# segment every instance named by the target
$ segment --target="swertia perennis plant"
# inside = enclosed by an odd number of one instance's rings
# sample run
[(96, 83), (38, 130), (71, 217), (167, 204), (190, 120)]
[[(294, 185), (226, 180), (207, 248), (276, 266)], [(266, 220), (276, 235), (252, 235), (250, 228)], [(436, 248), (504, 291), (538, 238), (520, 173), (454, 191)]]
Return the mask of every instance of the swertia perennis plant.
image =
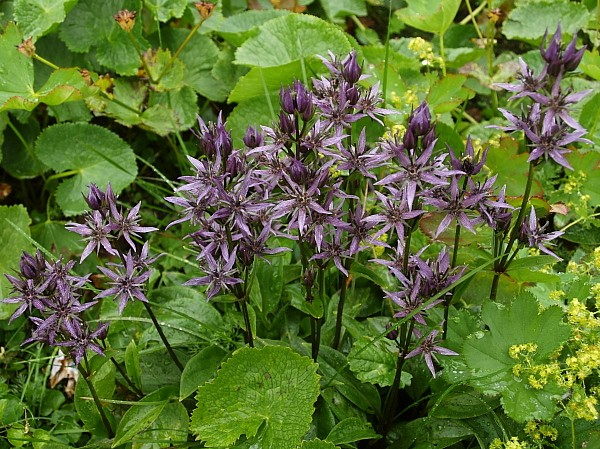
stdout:
[[(523, 60), (517, 84), (499, 84), (518, 100), (522, 113), (500, 109), (510, 124), (494, 128), (521, 134), (530, 165), (523, 195), (512, 198), (485, 163), (495, 149), (481, 148), (468, 136), (463, 150), (445, 141), (427, 100), (411, 110), (403, 130), (373, 140), (369, 129), (387, 126), (398, 111), (386, 108), (377, 83), (368, 85), (356, 51), (342, 58), (331, 53), (321, 60), (329, 74), (281, 88), (276, 122), (248, 129), (238, 145), (220, 113), (215, 123), (198, 118), (198, 154), (187, 157), (191, 170), (165, 199), (180, 213), (163, 230), (142, 224), (142, 203), (130, 207), (107, 186), (90, 185), (86, 201), (90, 210), (79, 220), (65, 225), (83, 241), (79, 262), (55, 260), (48, 252), (23, 253), (19, 273), (6, 275), (14, 291), (4, 302), (18, 306), (9, 321), (28, 316), (26, 343), (65, 348), (86, 381), (76, 391), (75, 406), (91, 435), (89, 444), (142, 447), (188, 446), (189, 433), (208, 447), (319, 448), (363, 444), (377, 447), (478, 442), (481, 447), (528, 447), (525, 438), (540, 447), (575, 441), (574, 430), (597, 418), (600, 322), (585, 300), (598, 295), (599, 260), (582, 261), (562, 274), (531, 270), (560, 259), (552, 246), (564, 233), (553, 229), (543, 204), (530, 195), (536, 170), (549, 164), (571, 170), (567, 156), (577, 143), (589, 143), (584, 127), (572, 116), (571, 107), (588, 94), (564, 87), (584, 54), (573, 42), (563, 46), (560, 29), (540, 48), (544, 66), (537, 75)], [(160, 255), (155, 244), (159, 238), (175, 240), (169, 252)], [(519, 290), (508, 299), (501, 289), (514, 280)], [(77, 274), (90, 269), (90, 260), (98, 261), (98, 273)], [(484, 425), (499, 430), (483, 437), (478, 429)], [(545, 286), (554, 281), (563, 287), (549, 292)], [(116, 383), (124, 394), (113, 400)], [(185, 234), (186, 250), (176, 238)]]

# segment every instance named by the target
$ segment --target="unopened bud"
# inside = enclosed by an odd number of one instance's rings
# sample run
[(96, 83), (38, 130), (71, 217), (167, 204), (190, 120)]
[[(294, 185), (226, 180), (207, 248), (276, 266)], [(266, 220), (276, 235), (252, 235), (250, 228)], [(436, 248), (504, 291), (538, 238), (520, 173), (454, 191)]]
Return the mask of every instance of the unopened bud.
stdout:
[(201, 17), (205, 20), (211, 15), (215, 6), (214, 4), (210, 2), (200, 1), (194, 4)]
[(342, 71), (341, 69), (342, 76), (348, 83), (353, 84), (357, 82), (360, 78), (361, 72), (361, 68), (358, 64), (356, 58), (356, 52), (352, 51), (346, 59), (342, 63)]
[(292, 158), (288, 170), (290, 177), (295, 183), (300, 184), (304, 184), (308, 178), (309, 172), (306, 166), (300, 161), (298, 159)]
[(264, 145), (264, 136), (260, 131), (253, 127), (249, 126), (243, 139), (244, 143), (247, 147), (252, 149)]
[(20, 270), (22, 275), (27, 279), (35, 279), (40, 273), (44, 266), (43, 261), (43, 256), (39, 250), (35, 257), (26, 252), (23, 252), (20, 261)]
[(89, 191), (87, 197), (85, 198), (88, 205), (92, 210), (101, 210), (103, 206), (103, 203), (105, 199), (105, 194), (96, 185), (92, 183), (89, 187)]
[(294, 114), (294, 101), (292, 95), (291, 89), (288, 87), (282, 87), (280, 90), (280, 104), (283, 111), (288, 114)]
[(33, 43), (32, 37), (28, 37), (30, 38), (25, 39), (18, 45), (16, 47), (19, 52), (28, 57), (31, 58), (35, 55), (36, 51), (36, 47)]
[(126, 9), (121, 10), (113, 16), (115, 20), (122, 29), (127, 32), (131, 32), (135, 24), (135, 20), (137, 13), (136, 11), (130, 11)]
[(399, 334), (398, 329), (394, 328), (395, 329), (390, 330), (392, 326), (391, 323), (387, 323), (386, 326), (386, 330), (390, 331), (386, 334), (386, 338), (390, 340), (395, 341), (398, 337)]

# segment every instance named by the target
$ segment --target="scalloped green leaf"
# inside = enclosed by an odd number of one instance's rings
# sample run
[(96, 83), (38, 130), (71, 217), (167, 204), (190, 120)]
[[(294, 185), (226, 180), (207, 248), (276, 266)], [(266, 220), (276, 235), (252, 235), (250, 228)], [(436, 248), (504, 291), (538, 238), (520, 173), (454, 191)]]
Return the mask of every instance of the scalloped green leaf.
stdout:
[(502, 30), (504, 35), (509, 39), (515, 39), (530, 42), (539, 41), (544, 35), (546, 31), (551, 35), (556, 29), (559, 22), (564, 36), (571, 36), (579, 30), (585, 28), (591, 14), (583, 4), (562, 0), (546, 0), (531, 2), (518, 2), (515, 8), (511, 10), (503, 24)]
[(140, 58), (130, 38), (132, 36), (143, 51), (151, 46), (142, 36), (142, 21), (138, 17), (130, 36), (118, 26), (113, 17), (118, 11), (125, 9), (141, 13), (141, 0), (104, 0), (100, 3), (96, 0), (80, 0), (70, 12), (60, 27), (60, 37), (70, 50), (74, 52), (86, 53), (95, 48), (97, 61), (123, 75), (135, 75), (141, 64)]
[(310, 359), (302, 356), (285, 347), (270, 346), (261, 349), (244, 347), (236, 351), (228, 361), (223, 364), (214, 381), (199, 388), (197, 396), (198, 406), (192, 415), (190, 429), (197, 439), (205, 442), (207, 447), (231, 446), (244, 434), (247, 444), (266, 449), (292, 449), (299, 445), (302, 438), (309, 429), (315, 402), (319, 394), (319, 377), (316, 373), (317, 365)]
[(407, 3), (407, 7), (394, 11), (398, 18), (410, 26), (419, 30), (432, 33), (443, 34), (452, 23), (457, 13), (462, 0), (412, 0)]
[(314, 16), (298, 14), (291, 14), (268, 21), (259, 28), (258, 34), (245, 41), (237, 50), (235, 56), (235, 63), (252, 67), (274, 67), (284, 65), (291, 62), (319, 55), (326, 56), (329, 51), (339, 55), (344, 55), (350, 52), (352, 47), (345, 33), (335, 26)]
[(55, 25), (61, 23), (65, 18), (68, 11), (76, 4), (78, 0), (15, 0), (14, 5), (14, 17), (20, 29), (24, 36), (36, 38), (45, 34)]
[(216, 30), (218, 34), (234, 46), (238, 47), (246, 40), (258, 32), (258, 27), (262, 25), (269, 20), (289, 14), (289, 10), (279, 9), (273, 9), (269, 10), (250, 10), (239, 13), (226, 18), (223, 22), (221, 22)]
[(334, 449), (338, 446), (336, 446), (332, 443), (328, 441), (323, 441), (319, 439), (312, 439), (314, 440), (307, 441), (303, 441), (301, 445), (301, 446), (298, 447), (301, 449)]
[(188, 0), (144, 0), (144, 4), (153, 15), (161, 22), (165, 22), (172, 18), (180, 18), (183, 14), (188, 3)]
[(514, 345), (533, 343), (537, 344), (537, 351), (532, 356), (533, 363), (544, 363), (548, 361), (548, 356), (566, 341), (570, 335), (570, 327), (564, 324), (562, 310), (558, 307), (550, 307), (538, 313), (538, 303), (530, 293), (524, 293), (519, 295), (509, 307), (496, 303), (488, 302), (483, 305), (482, 319), (490, 331), (475, 333), (466, 340), (461, 351), (468, 367), (470, 374), (469, 384), (487, 394), (502, 394), (502, 404), (506, 412), (512, 419), (521, 422), (532, 419), (550, 419), (556, 410), (556, 402), (565, 390), (549, 382), (543, 389), (533, 389), (526, 380), (514, 377), (512, 370), (519, 361), (510, 357), (509, 348)]
[(73, 176), (60, 184), (55, 193), (57, 202), (66, 216), (82, 213), (88, 207), (83, 197), (91, 183), (95, 183), (104, 187), (109, 179), (115, 192), (119, 192), (133, 181), (137, 174), (137, 167), (133, 151), (128, 144), (115, 134), (108, 130), (99, 126), (83, 123), (72, 124), (66, 123), (52, 126), (45, 129), (36, 141), (35, 151), (38, 158), (58, 173), (72, 170)]
[(342, 22), (345, 17), (353, 15), (358, 16), (367, 16), (366, 0), (339, 0), (335, 1), (325, 0), (321, 0), (320, 2), (329, 20), (336, 22)]
[[(14, 206), (0, 206), (0, 242), (5, 243), (0, 246), (0, 299), (8, 297), (12, 289), (11, 285), (3, 274), (14, 274), (14, 270), (18, 270), (20, 258), (23, 251), (31, 252), (33, 247), (29, 239), (29, 226), (31, 223), (27, 210), (21, 205)], [(3, 320), (9, 318), (18, 306), (15, 304), (10, 304), (0, 303), (0, 319)]]

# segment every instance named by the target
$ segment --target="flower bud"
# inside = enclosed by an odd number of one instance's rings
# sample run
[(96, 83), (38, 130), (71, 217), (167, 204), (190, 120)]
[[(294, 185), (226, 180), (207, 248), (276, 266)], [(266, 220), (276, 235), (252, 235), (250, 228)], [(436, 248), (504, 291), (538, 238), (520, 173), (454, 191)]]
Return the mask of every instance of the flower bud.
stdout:
[(397, 340), (399, 334), (398, 329), (394, 329), (390, 330), (392, 326), (392, 324), (388, 322), (386, 325), (386, 330), (390, 331), (386, 334), (386, 338), (393, 341)]
[(356, 58), (356, 52), (352, 51), (346, 59), (342, 63), (342, 71), (341, 69), (342, 76), (348, 83), (353, 84), (357, 82), (360, 78), (362, 70), (358, 64)]
[(288, 87), (282, 87), (280, 90), (280, 102), (281, 108), (285, 113), (290, 114), (294, 114), (294, 101), (292, 95), (291, 89)]
[(96, 185), (92, 183), (89, 187), (89, 192), (85, 199), (87, 203), (91, 210), (101, 210), (103, 206), (104, 198), (105, 200), (105, 195)]
[(242, 171), (244, 167), (244, 163), (241, 156), (239, 150), (231, 153), (227, 160), (226, 165), (226, 170), (231, 177), (235, 177)]
[(259, 147), (264, 145), (264, 137), (262, 133), (257, 129), (253, 127), (249, 126), (244, 136), (243, 141), (246, 146), (251, 149)]
[(431, 115), (427, 103), (423, 101), (413, 112), (409, 118), (408, 123), (409, 129), (412, 129), (416, 137), (425, 135), (429, 132), (431, 125)]
[(38, 250), (35, 257), (24, 251), (22, 254), (20, 261), (20, 271), (23, 276), (27, 279), (34, 279), (39, 276), (41, 272), (44, 267), (44, 259), (42, 253)]
[(360, 93), (357, 87), (355, 86), (351, 86), (347, 88), (345, 92), (349, 105), (354, 106), (359, 102), (360, 98)]
[(18, 45), (16, 47), (19, 52), (28, 57), (31, 58), (35, 55), (36, 51), (36, 47), (33, 43), (32, 37), (28, 37), (30, 38), (25, 39)]
[(282, 132), (287, 135), (291, 135), (295, 134), (296, 128), (294, 123), (293, 118), (290, 114), (285, 113), (284, 111), (280, 111), (279, 115), (280, 121), (279, 127)]
[(214, 9), (215, 5), (211, 2), (199, 1), (194, 4), (195, 7), (199, 13), (202, 18), (202, 19), (206, 20), (212, 13)]
[(118, 24), (124, 31), (128, 33), (132, 31), (132, 30), (135, 25), (135, 21), (137, 13), (136, 11), (130, 11), (125, 9), (119, 11), (113, 16), (115, 20)]
[(300, 161), (298, 159), (292, 158), (289, 165), (288, 170), (290, 177), (295, 183), (299, 184), (303, 184), (307, 181), (309, 174), (307, 167)]

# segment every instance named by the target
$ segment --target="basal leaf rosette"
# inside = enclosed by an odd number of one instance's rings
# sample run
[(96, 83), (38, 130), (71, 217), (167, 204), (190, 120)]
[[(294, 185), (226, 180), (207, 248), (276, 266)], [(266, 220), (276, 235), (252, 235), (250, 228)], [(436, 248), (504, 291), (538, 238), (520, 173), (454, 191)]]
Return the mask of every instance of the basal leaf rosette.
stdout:
[(245, 435), (246, 445), (268, 449), (291, 449), (297, 447), (309, 428), (314, 408), (314, 404), (319, 394), (319, 377), (316, 373), (317, 365), (313, 361), (294, 352), (290, 348), (270, 346), (260, 349), (247, 347), (239, 349), (222, 367), (213, 381), (199, 388), (197, 396), (198, 405), (192, 416), (190, 428), (199, 440), (205, 441), (205, 447), (230, 447)]
[(559, 386), (552, 375), (544, 375), (543, 367), (550, 367), (554, 359), (554, 355), (570, 336), (570, 327), (563, 322), (563, 311), (558, 307), (550, 307), (542, 311), (538, 311), (538, 303), (530, 293), (521, 293), (509, 307), (490, 301), (483, 306), (482, 319), (490, 331), (473, 333), (464, 343), (462, 353), (471, 374), (467, 383), (486, 394), (500, 395), (504, 410), (510, 417), (519, 422), (535, 419), (551, 419), (557, 410), (557, 402), (566, 391), (566, 387)]

